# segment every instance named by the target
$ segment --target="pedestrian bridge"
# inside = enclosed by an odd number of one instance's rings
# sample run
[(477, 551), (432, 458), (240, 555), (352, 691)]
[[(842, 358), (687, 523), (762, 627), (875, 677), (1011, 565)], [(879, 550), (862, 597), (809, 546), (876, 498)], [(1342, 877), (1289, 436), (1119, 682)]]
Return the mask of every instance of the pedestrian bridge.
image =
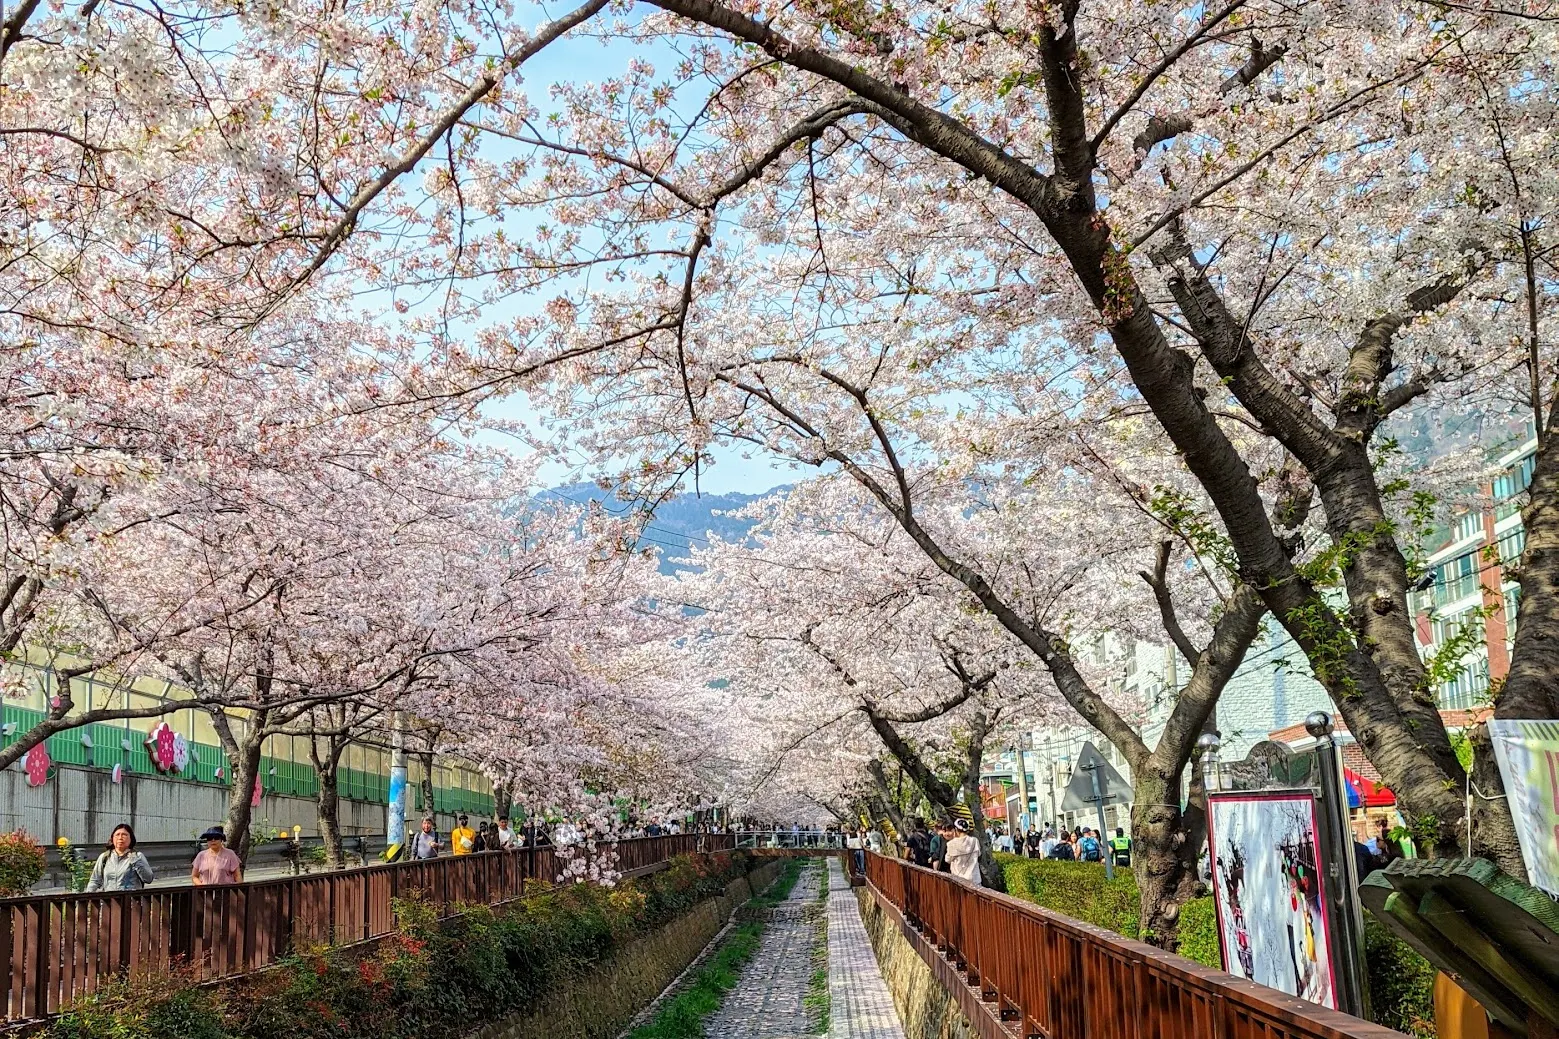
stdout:
[[(901, 1018), (914, 1015), (913, 1001), (934, 998), (953, 1004), (981, 1039), (1401, 1039), (1389, 1029), (1305, 1002), (1002, 894), (980, 889), (894, 858), (866, 852), (862, 874), (835, 837), (777, 833), (695, 834), (599, 843), (590, 854), (608, 854), (624, 872), (659, 870), (675, 855), (747, 848), (761, 855), (826, 859), (826, 867), (811, 867), (789, 897), (799, 911), (779, 913), (734, 990), (705, 1030), (710, 1039), (794, 1039), (812, 1030), (797, 1026), (819, 983), (812, 955), (819, 918), (826, 920), (828, 1035), (837, 1039), (902, 1039)], [(258, 969), (276, 961), (294, 941), (371, 942), (395, 929), (390, 899), (414, 887), (449, 911), (462, 902), (500, 903), (556, 876), (552, 848), (535, 848), (214, 887), (0, 899), (0, 1003), (12, 1023), (46, 1018), (112, 977), (185, 965), (199, 977), (213, 980)], [(878, 965), (889, 942), (918, 956), (923, 984), (904, 982), (902, 961), (891, 986)]]

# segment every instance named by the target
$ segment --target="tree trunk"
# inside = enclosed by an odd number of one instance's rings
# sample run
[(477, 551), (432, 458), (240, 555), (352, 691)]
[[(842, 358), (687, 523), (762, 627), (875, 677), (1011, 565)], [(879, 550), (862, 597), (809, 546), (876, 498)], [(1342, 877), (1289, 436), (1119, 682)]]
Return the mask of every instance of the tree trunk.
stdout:
[(995, 722), (994, 714), (989, 717), (982, 711), (976, 713), (971, 723), (969, 742), (966, 751), (966, 763), (961, 782), (965, 805), (969, 807), (973, 822), (972, 831), (979, 842), (980, 852), (979, 865), (983, 887), (1000, 892), (1006, 892), (1003, 867), (996, 859), (990, 835), (986, 825), (979, 789), (979, 777), (985, 746), (985, 738)]
[(257, 710), (250, 716), (240, 739), (225, 711), (218, 707), (207, 710), (228, 760), (231, 772), (227, 814), (224, 823), (228, 845), (245, 865), (252, 843), (250, 831), (253, 816), (252, 801), (267, 731), (268, 710)]
[(251, 828), (253, 817), (252, 801), (255, 784), (258, 777), (263, 739), (247, 741), (236, 748), (237, 754), (229, 753), (233, 784), (230, 788), (227, 814), (224, 824), (228, 839), (228, 845), (245, 865), (252, 845)]
[[(418, 751), (417, 755), (422, 771), (419, 787), (423, 804), (422, 814), (427, 817), (436, 818), (436, 811), (434, 797), (434, 754), (430, 751)], [(408, 833), (412, 832), (412, 827), (408, 822)]]
[(513, 798), (512, 789), (508, 784), (498, 783), (494, 785), (494, 817), (500, 817), (509, 815)]
[(345, 869), (344, 853), (339, 821), (338, 773), (334, 767), (319, 772), (319, 786), (316, 800), (318, 823), (326, 854), (326, 865), (332, 869)]
[[(1134, 802), (1132, 815), (1133, 871), (1140, 892), (1140, 939), (1171, 952), (1177, 947), (1180, 910), (1186, 901), (1205, 893), (1196, 869), (1206, 838), (1204, 811), (1194, 805), (1185, 812), (1179, 809), (1180, 777), (1168, 777), (1146, 770), (1134, 776)], [(1111, 854), (1106, 843), (1105, 854)]]
[(344, 852), (339, 821), (339, 784), (340, 760), (349, 739), (344, 733), (332, 733), (326, 737), (326, 753), (322, 759), (319, 753), (318, 737), (310, 737), (310, 753), (318, 779), (318, 791), (316, 797), (317, 821), (326, 854), (327, 866), (332, 869), (345, 869)]

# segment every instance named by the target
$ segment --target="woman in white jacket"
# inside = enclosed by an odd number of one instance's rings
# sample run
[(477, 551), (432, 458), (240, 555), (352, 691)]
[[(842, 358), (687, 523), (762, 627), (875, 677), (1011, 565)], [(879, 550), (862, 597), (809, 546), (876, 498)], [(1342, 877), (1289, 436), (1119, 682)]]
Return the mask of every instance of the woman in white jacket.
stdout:
[(955, 877), (977, 886), (982, 884), (979, 864), (980, 852), (980, 842), (970, 831), (969, 825), (964, 819), (957, 819), (953, 825), (958, 834), (947, 842), (946, 855), (950, 873)]

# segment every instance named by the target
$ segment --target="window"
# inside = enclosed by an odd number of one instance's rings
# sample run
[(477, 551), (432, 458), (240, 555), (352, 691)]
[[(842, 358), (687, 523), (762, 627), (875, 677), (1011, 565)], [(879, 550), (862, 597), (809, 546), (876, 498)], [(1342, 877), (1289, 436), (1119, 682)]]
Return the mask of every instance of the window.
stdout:
[(1492, 486), (1493, 497), (1496, 503), (1496, 518), (1503, 519), (1518, 512), (1521, 504), (1519, 497), (1529, 487), (1535, 467), (1535, 455), (1525, 458), (1515, 467), (1495, 479)]
[(1437, 567), (1436, 602), (1441, 605), (1457, 601), (1474, 593), (1478, 587), (1477, 577), (1478, 565), (1476, 552), (1470, 552), (1452, 559)]
[(1497, 543), (1499, 560), (1502, 565), (1507, 567), (1517, 565), (1523, 552), (1526, 539), (1526, 532), (1524, 527), (1518, 526), (1507, 532), (1499, 538)]
[(1480, 705), (1486, 701), (1489, 684), (1487, 660), (1481, 659), (1466, 666), (1456, 678), (1444, 684), (1441, 694), (1441, 707), (1448, 709), (1465, 709)]
[(1454, 520), (1452, 538), (1454, 544), (1481, 534), (1483, 530), (1483, 517), (1481, 511), (1472, 511), (1462, 515)]
[(1520, 593), (1519, 586), (1512, 586), (1504, 590), (1504, 618), (1506, 625), (1506, 641), (1512, 643), (1514, 639), (1520, 599)]

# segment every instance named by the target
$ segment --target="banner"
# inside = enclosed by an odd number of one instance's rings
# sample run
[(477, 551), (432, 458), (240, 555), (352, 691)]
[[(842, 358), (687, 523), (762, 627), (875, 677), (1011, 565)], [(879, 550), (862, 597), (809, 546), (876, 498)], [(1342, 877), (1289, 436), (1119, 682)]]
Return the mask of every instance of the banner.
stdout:
[(1559, 720), (1490, 720), (1488, 727), (1518, 835), (1518, 841), (1531, 884), (1559, 899)]
[(1209, 800), (1209, 840), (1211, 844), (1213, 887), (1225, 971), (1330, 1008), (1337, 1009), (1328, 904), (1323, 889), (1324, 870), (1318, 837), (1317, 802), (1310, 792), (1286, 791), (1210, 795)]

